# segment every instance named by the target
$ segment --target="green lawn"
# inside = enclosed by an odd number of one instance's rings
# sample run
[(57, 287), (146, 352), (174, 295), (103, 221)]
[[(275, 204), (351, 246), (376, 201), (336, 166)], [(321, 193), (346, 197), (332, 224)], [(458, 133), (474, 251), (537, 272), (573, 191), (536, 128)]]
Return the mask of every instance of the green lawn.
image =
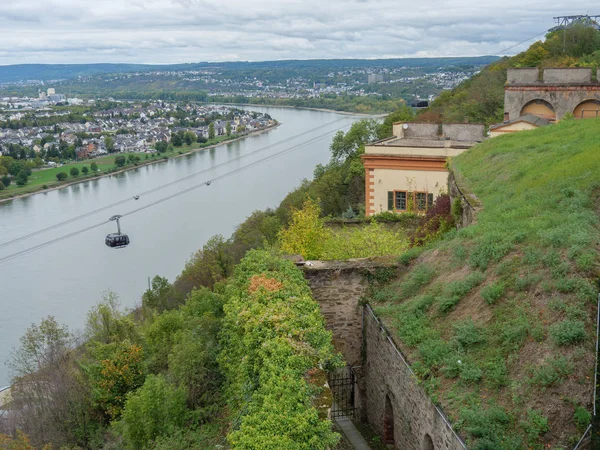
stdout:
[(472, 448), (516, 449), (573, 448), (590, 421), (595, 359), (597, 278), (600, 271), (600, 220), (600, 153), (598, 143), (600, 120), (590, 119), (583, 121), (567, 121), (537, 130), (490, 139), (453, 159), (450, 164), (467, 190), (479, 198), (483, 207), (474, 225), (447, 234), (443, 240), (431, 244), (422, 253), (412, 250), (400, 259), (408, 266), (396, 280), (375, 290), (372, 303), (413, 365), (413, 369), (428, 392), (446, 411)]

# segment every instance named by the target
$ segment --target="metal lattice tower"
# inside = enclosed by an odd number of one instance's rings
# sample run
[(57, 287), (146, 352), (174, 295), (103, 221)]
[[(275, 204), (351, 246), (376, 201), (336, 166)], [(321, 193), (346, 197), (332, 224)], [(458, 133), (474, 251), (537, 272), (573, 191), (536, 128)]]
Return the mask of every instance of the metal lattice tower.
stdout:
[(552, 18), (556, 21), (556, 26), (550, 31), (567, 28), (575, 24), (580, 23), (591, 26), (595, 27), (596, 29), (600, 29), (599, 20), (600, 22), (600, 15), (574, 15), (570, 16), (559, 16)]

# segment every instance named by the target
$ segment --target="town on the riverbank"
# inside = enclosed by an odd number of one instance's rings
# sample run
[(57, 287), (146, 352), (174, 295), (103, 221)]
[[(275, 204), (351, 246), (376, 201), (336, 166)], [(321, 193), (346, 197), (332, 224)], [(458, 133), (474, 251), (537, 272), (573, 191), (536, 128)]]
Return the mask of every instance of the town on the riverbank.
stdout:
[(0, 198), (28, 193), (66, 183), (140, 164), (147, 160), (172, 156), (196, 149), (210, 146), (274, 126), (276, 122), (267, 114), (225, 106), (157, 101), (147, 102), (121, 101), (111, 99), (86, 101), (69, 99), (50, 88), (36, 98), (0, 98), (0, 192)]

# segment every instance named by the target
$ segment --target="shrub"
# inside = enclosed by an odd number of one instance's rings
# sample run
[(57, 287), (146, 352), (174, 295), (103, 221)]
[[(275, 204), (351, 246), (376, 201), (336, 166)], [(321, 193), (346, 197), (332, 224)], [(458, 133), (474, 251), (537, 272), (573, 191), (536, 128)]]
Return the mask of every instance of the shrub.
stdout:
[(542, 387), (546, 388), (570, 375), (573, 371), (573, 364), (569, 362), (567, 358), (561, 355), (560, 357), (550, 358), (543, 364), (534, 369), (531, 380), (532, 383)]
[(586, 336), (584, 322), (577, 320), (570, 320), (569, 319), (556, 323), (550, 327), (550, 335), (555, 343), (560, 346), (572, 345), (583, 340)]
[(56, 177), (58, 181), (61, 181), (65, 180), (68, 176), (69, 175), (65, 172), (60, 172), (56, 174)]
[(497, 282), (486, 286), (481, 290), (481, 295), (487, 304), (491, 305), (497, 302), (504, 294), (505, 289), (505, 285), (501, 282)]
[(142, 387), (138, 390), (127, 395), (121, 421), (117, 426), (117, 430), (121, 433), (128, 448), (133, 449), (147, 448), (149, 443), (154, 440), (157, 436), (166, 434), (173, 429), (184, 426), (187, 416), (185, 391), (168, 383), (163, 375), (148, 375)]
[(455, 337), (457, 342), (463, 347), (468, 348), (486, 341), (485, 335), (483, 329), (479, 327), (477, 327), (471, 319), (467, 320), (467, 321), (460, 323), (454, 325)]
[(302, 210), (293, 210), (290, 226), (279, 231), (279, 238), (281, 246), (281, 250), (290, 254), (300, 254), (306, 259), (317, 259), (321, 257), (327, 241), (329, 240), (331, 233), (324, 225), (323, 221), (320, 217), (321, 209), (317, 202), (308, 197), (304, 202)]
[(398, 262), (403, 265), (408, 266), (409, 266), (411, 262), (419, 256), (423, 251), (424, 250), (420, 247), (413, 247), (403, 253), (402, 253), (398, 259)]
[(542, 414), (538, 410), (532, 409), (528, 409), (527, 414), (527, 419), (522, 421), (520, 425), (526, 434), (530, 444), (534, 444), (543, 433), (549, 431), (548, 419)]
[(77, 177), (79, 174), (80, 173), (78, 168), (76, 167), (72, 167), (69, 172), (72, 177)]
[(419, 225), (412, 239), (413, 245), (422, 245), (435, 239), (451, 229), (455, 223), (450, 210), (450, 198), (446, 193), (437, 197), (432, 207), (430, 207), (420, 221)]
[(4, 187), (9, 187), (11, 183), (11, 180), (9, 176), (5, 175), (0, 178), (0, 179), (0, 180)]
[(117, 167), (121, 167), (125, 165), (126, 161), (126, 160), (125, 156), (121, 155), (115, 157), (115, 164)]
[(428, 285), (435, 276), (435, 270), (432, 268), (424, 264), (420, 264), (413, 269), (399, 286), (399, 295), (400, 299), (405, 299), (416, 295), (424, 286)]
[(459, 378), (463, 383), (470, 384), (478, 383), (481, 379), (483, 375), (482, 369), (476, 365), (472, 363), (462, 363), (460, 366), (460, 371)]
[(91, 171), (94, 172), (98, 171), (98, 166), (96, 162), (92, 162), (90, 166)]
[(81, 171), (84, 175), (88, 174), (89, 170), (90, 169), (86, 166), (83, 166), (81, 170)]
[(574, 422), (577, 427), (578, 431), (583, 432), (588, 426), (591, 422), (592, 416), (588, 410), (581, 406), (576, 406), (574, 414)]

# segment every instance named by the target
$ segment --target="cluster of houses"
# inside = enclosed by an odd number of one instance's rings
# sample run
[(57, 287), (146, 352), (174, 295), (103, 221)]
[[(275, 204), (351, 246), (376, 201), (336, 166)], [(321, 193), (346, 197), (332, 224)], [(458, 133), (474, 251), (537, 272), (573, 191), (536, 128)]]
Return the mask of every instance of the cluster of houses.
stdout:
[[(56, 126), (47, 126), (29, 127), (18, 129), (0, 128), (0, 146), (5, 148), (9, 144), (17, 144), (28, 147), (36, 152), (49, 149), (60, 141), (64, 141), (69, 145), (79, 144), (76, 150), (78, 159), (100, 156), (109, 152), (154, 152), (154, 146), (158, 141), (170, 142), (172, 135), (180, 130), (194, 132), (198, 138), (209, 138), (209, 125), (204, 125), (204, 116), (219, 117), (233, 116), (232, 120), (217, 119), (212, 122), (215, 136), (226, 135), (228, 127), (233, 134), (243, 131), (248, 132), (265, 128), (274, 124), (270, 116), (257, 113), (235, 110), (221, 106), (205, 106), (187, 105), (182, 108), (175, 104), (167, 104), (158, 102), (145, 107), (139, 105), (120, 107), (94, 113), (92, 119), (84, 123), (58, 122)], [(186, 116), (194, 119), (191, 123), (202, 123), (203, 125), (184, 127), (178, 126), (179, 120), (168, 114), (177, 110), (184, 112)], [(49, 135), (53, 137), (50, 142), (40, 143), (44, 137), (48, 140)]]

